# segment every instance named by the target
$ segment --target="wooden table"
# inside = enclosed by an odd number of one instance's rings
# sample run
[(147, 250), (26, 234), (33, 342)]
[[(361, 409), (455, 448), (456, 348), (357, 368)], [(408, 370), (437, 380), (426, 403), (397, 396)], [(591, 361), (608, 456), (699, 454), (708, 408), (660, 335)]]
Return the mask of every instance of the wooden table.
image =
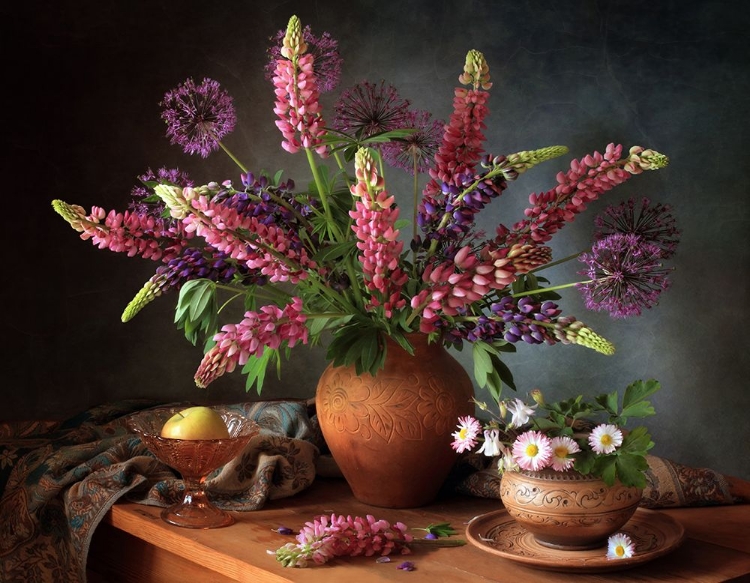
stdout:
[[(282, 536), (272, 530), (282, 525), (296, 530), (306, 522), (321, 514), (373, 515), (391, 522), (400, 521), (412, 528), (424, 527), (431, 523), (448, 521), (461, 532), (472, 517), (498, 509), (500, 501), (457, 496), (441, 500), (424, 508), (404, 510), (379, 509), (355, 501), (347, 484), (341, 479), (318, 479), (311, 488), (291, 498), (270, 502), (262, 510), (235, 514), (237, 522), (228, 528), (209, 530), (191, 530), (168, 525), (159, 518), (160, 508), (124, 503), (115, 504), (94, 534), (88, 561), (89, 583), (135, 582), (139, 583), (186, 582), (192, 583), (255, 582), (389, 582), (403, 578), (410, 583), (545, 582), (630, 582), (673, 581), (701, 583), (750, 581), (750, 505), (663, 510), (684, 525), (688, 537), (680, 547), (668, 555), (628, 570), (598, 574), (572, 574), (537, 570), (491, 554), (470, 544), (455, 548), (416, 548), (410, 556), (395, 556), (392, 563), (377, 564), (372, 557), (338, 558), (325, 565), (301, 569), (283, 568), (268, 551), (294, 541), (294, 536)], [(413, 572), (398, 571), (395, 566), (407, 559), (417, 566)]]

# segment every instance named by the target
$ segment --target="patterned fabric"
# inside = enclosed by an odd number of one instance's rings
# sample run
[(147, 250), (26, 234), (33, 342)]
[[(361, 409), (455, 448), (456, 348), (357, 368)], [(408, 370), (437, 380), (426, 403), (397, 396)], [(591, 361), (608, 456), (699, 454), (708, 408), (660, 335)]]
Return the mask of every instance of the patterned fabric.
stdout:
[[(41, 422), (0, 424), (0, 580), (7, 583), (86, 582), (86, 558), (93, 531), (114, 502), (121, 498), (150, 505), (166, 506), (181, 500), (184, 487), (177, 474), (154, 458), (137, 437), (126, 430), (125, 418), (128, 414), (159, 404), (145, 401), (125, 401), (95, 408), (63, 423)], [(292, 401), (229, 404), (224, 408), (251, 418), (261, 425), (261, 431), (236, 459), (214, 472), (208, 481), (207, 492), (217, 506), (230, 510), (254, 510), (262, 507), (267, 500), (290, 496), (306, 488), (313, 482), (319, 443), (304, 402)]]
[[(705, 468), (693, 468), (668, 460), (653, 456), (647, 456), (649, 468), (646, 474), (647, 485), (644, 489), (641, 506), (649, 508), (659, 508), (731, 504), (742, 501), (736, 496), (725, 477), (716, 471)], [(458, 467), (462, 475), (457, 481), (456, 489), (463, 494), (487, 498), (499, 498), (501, 476), (497, 469), (497, 459), (475, 454), (469, 454), (462, 459)]]

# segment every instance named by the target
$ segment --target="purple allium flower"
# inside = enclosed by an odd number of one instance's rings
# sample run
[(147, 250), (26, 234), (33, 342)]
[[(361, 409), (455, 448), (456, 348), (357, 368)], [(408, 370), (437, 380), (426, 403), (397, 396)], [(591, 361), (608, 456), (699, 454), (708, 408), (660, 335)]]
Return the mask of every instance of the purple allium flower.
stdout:
[(625, 318), (641, 314), (644, 308), (650, 308), (658, 303), (658, 296), (669, 287), (670, 282), (667, 276), (670, 269), (663, 267), (661, 261), (663, 257), (661, 248), (654, 244), (642, 242), (635, 234), (626, 235), (615, 233), (596, 242), (589, 253), (582, 254), (579, 259), (589, 267), (580, 273), (588, 276), (591, 281), (579, 285), (588, 309), (598, 311), (607, 310), (612, 318)]
[(604, 212), (596, 217), (595, 224), (598, 230), (594, 237), (601, 239), (613, 233), (630, 234), (638, 236), (640, 241), (658, 246), (662, 252), (662, 257), (666, 259), (671, 257), (674, 253), (679, 239), (680, 232), (676, 227), (675, 220), (671, 213), (671, 206), (658, 203), (653, 206), (647, 198), (642, 198), (640, 208), (632, 198), (616, 206), (612, 205), (606, 208)]
[[(308, 52), (312, 54), (314, 58), (313, 71), (318, 81), (318, 89), (320, 93), (330, 92), (338, 86), (341, 73), (342, 59), (338, 50), (338, 42), (326, 31), (319, 38), (313, 34), (308, 24), (303, 30), (303, 39), (308, 47)], [(269, 60), (264, 69), (266, 79), (272, 81), (274, 77), (277, 59), (282, 58), (281, 51), (281, 46), (287, 30), (280, 30), (273, 39), (274, 43), (268, 50)]]
[(180, 145), (188, 155), (198, 153), (205, 158), (213, 151), (219, 148), (219, 141), (233, 130), (236, 122), (236, 117), (232, 98), (227, 92), (221, 89), (218, 82), (206, 77), (200, 85), (196, 85), (192, 78), (188, 78), (184, 83), (166, 93), (161, 104), (164, 108), (161, 118), (167, 123), (167, 136), (171, 138), (171, 143)]
[(417, 129), (416, 131), (405, 138), (385, 143), (382, 147), (382, 153), (386, 162), (393, 167), (400, 168), (414, 176), (415, 163), (419, 174), (427, 172), (441, 143), (444, 125), (442, 120), (433, 120), (431, 112), (419, 110), (408, 111), (404, 121), (405, 127)]
[(335, 106), (335, 118), (333, 124), (334, 128), (348, 134), (363, 138), (391, 130), (408, 127), (408, 113), (409, 101), (401, 98), (395, 88), (381, 79), (380, 83), (371, 83), (367, 81), (357, 84), (343, 92)]

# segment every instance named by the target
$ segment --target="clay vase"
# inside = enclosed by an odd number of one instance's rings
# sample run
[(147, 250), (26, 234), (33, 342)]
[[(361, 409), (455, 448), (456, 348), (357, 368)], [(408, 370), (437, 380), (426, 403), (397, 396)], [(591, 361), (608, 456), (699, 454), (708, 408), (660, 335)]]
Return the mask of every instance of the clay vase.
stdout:
[(500, 492), (503, 504), (510, 515), (522, 526), (531, 533), (540, 545), (561, 550), (583, 550), (606, 546), (608, 537), (621, 529), (635, 512), (642, 496), (642, 490), (617, 483), (609, 487), (600, 479), (583, 475), (573, 471), (562, 472), (546, 469), (538, 472), (524, 471), (503, 473)]
[(370, 505), (391, 508), (421, 507), (434, 499), (456, 460), (456, 454), (450, 446), (459, 416), (474, 414), (473, 383), (463, 368), (440, 343), (427, 344), (427, 335), (412, 334), (407, 337), (414, 348), (413, 357), (391, 339), (386, 339), (387, 350), (384, 367), (374, 377), (368, 373), (357, 375), (354, 367), (327, 367), (319, 380), (316, 396), (316, 408), (321, 431), (334, 459), (358, 500)]

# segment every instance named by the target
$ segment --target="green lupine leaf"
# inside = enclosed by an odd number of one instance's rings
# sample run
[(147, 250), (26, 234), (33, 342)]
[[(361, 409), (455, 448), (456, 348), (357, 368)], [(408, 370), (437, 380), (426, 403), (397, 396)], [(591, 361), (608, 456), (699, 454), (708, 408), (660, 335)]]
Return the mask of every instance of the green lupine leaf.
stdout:
[(353, 241), (345, 241), (343, 242), (329, 245), (323, 248), (313, 255), (314, 260), (319, 263), (323, 263), (333, 261), (356, 251), (356, 243)]
[(487, 377), (493, 369), (490, 354), (488, 351), (489, 345), (481, 341), (477, 341), (473, 343), (473, 349), (472, 353), (474, 365), (474, 375), (480, 387), (485, 387), (487, 383)]
[(277, 351), (269, 348), (265, 348), (263, 353), (260, 357), (251, 355), (241, 371), (246, 375), (246, 391), (249, 391), (255, 383), (258, 395), (260, 395), (264, 381), (267, 368), (269, 362)]
[(500, 358), (498, 354), (491, 354), (491, 359), (493, 367), (493, 371), (497, 374), (504, 384), (514, 391), (517, 391), (512, 373), (510, 369)]
[(215, 304), (215, 285), (211, 282), (207, 280), (199, 280), (207, 282), (205, 285), (197, 289), (195, 294), (192, 297), (190, 303), (189, 317), (193, 320), (203, 319), (204, 312)]
[(310, 335), (315, 336), (319, 334), (325, 329), (327, 324), (331, 321), (331, 318), (317, 317), (308, 320), (308, 327)]

